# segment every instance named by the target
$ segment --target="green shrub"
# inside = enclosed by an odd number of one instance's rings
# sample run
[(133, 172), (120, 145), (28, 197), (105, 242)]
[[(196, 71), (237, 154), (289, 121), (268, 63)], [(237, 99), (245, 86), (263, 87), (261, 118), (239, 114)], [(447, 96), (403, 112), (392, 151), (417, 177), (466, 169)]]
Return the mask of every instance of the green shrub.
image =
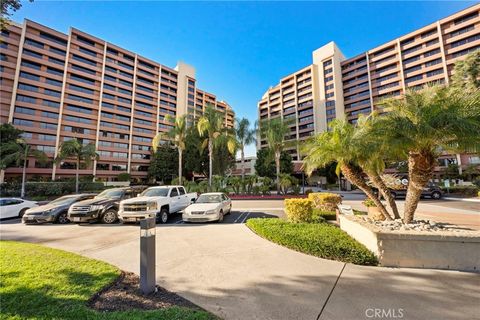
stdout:
[(378, 262), (374, 254), (361, 244), (337, 227), (333, 225), (325, 223), (291, 223), (280, 219), (272, 218), (253, 218), (247, 220), (246, 224), (249, 228), (260, 236), (278, 244), (282, 245), (294, 250), (322, 258), (336, 260), (348, 263), (364, 265), (376, 265)]
[(375, 207), (377, 206), (373, 200), (369, 198), (366, 198), (363, 202), (363, 204), (367, 207)]
[(284, 201), (286, 214), (289, 221), (298, 223), (299, 222), (309, 222), (313, 221), (313, 202), (308, 199), (285, 199)]
[(322, 220), (321, 218), (325, 219), (326, 220), (336, 220), (336, 213), (335, 211), (331, 211), (323, 210), (316, 208), (314, 208), (313, 211), (313, 219), (314, 221), (318, 221)]
[(340, 195), (332, 193), (312, 193), (308, 194), (308, 199), (310, 199), (314, 204), (315, 208), (327, 211), (332, 211), (336, 210), (338, 204), (342, 203), (342, 199)]
[(130, 175), (129, 173), (123, 172), (125, 173), (121, 173), (117, 175), (117, 180), (120, 181), (130, 181), (131, 176)]
[[(53, 181), (51, 182), (27, 182), (25, 185), (25, 190), (26, 196), (30, 198), (39, 197), (44, 197), (48, 198), (56, 196), (60, 196), (75, 193), (75, 182), (71, 181), (63, 182)], [(20, 196), (21, 184), (16, 182), (11, 183), (5, 183), (0, 186), (0, 196), (4, 197), (9, 196)], [(105, 188), (103, 182), (96, 182), (87, 181), (79, 183), (79, 192), (99, 192)]]

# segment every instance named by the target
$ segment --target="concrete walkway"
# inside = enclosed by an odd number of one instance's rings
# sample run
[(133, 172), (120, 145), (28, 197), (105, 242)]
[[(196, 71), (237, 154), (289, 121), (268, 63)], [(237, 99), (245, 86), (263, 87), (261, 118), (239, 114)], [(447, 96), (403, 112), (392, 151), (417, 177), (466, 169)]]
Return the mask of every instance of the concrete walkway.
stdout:
[[(160, 285), (179, 294), (204, 308), (225, 319), (370, 319), (375, 309), (394, 310), (398, 316), (400, 309), (405, 319), (475, 319), (480, 312), (479, 301), (480, 276), (476, 274), (450, 271), (364, 267), (316, 258), (287, 249), (260, 238), (241, 223), (194, 225), (174, 224), (157, 227), (157, 280)], [(39, 243), (52, 247), (74, 252), (111, 263), (124, 270), (139, 273), (139, 227), (119, 225), (56, 225), (26, 226), (11, 220), (0, 225), (1, 238)]]

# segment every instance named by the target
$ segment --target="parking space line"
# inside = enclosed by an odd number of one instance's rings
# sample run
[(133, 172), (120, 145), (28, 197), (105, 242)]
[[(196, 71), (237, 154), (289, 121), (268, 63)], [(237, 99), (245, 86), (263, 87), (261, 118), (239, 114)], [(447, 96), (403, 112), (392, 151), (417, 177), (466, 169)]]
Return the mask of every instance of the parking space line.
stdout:
[(241, 212), (241, 213), (234, 222), (235, 223), (237, 223), (246, 212), (244, 211)]
[(247, 212), (246, 216), (244, 218), (241, 223), (245, 223), (246, 220), (250, 214), (250, 212)]

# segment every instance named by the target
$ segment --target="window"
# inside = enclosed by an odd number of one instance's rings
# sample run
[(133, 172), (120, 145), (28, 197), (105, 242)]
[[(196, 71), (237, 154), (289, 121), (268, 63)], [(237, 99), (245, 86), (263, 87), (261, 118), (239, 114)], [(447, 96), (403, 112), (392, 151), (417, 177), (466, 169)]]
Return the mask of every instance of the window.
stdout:
[(39, 90), (39, 88), (37, 86), (29, 85), (21, 83), (18, 85), (18, 89), (34, 92), (38, 92)]
[(53, 146), (49, 146), (37, 145), (36, 148), (37, 150), (42, 151), (46, 153), (54, 153), (55, 151), (55, 147)]
[(55, 124), (41, 122), (40, 125), (41, 128), (44, 129), (51, 130), (55, 130), (57, 129), (57, 125)]
[(334, 70), (331, 68), (327, 69), (324, 71), (324, 73), (325, 75), (330, 73)]
[(16, 125), (24, 126), (29, 127), (33, 126), (33, 122), (28, 120), (14, 118), (13, 120), (13, 124)]
[(33, 109), (21, 107), (16, 107), (15, 110), (16, 113), (26, 114), (30, 115), (34, 115), (35, 114), (35, 110)]
[(67, 110), (71, 111), (76, 112), (87, 114), (92, 114), (92, 110), (90, 109), (85, 108), (77, 106), (72, 105), (68, 105), (67, 108)]
[(42, 111), (41, 116), (44, 117), (54, 119), (58, 119), (58, 115), (59, 114), (50, 112), (44, 111)]
[(48, 59), (49, 63), (50, 62), (61, 65), (64, 65), (65, 63), (64, 61), (56, 58), (50, 57)]
[(36, 103), (36, 99), (34, 98), (22, 95), (17, 95), (17, 101), (25, 102), (34, 104)]
[(91, 99), (86, 98), (79, 96), (68, 94), (68, 98), (73, 100), (86, 103), (91, 104), (93, 104), (93, 100)]
[(63, 71), (49, 67), (47, 69), (47, 73), (60, 76), (63, 76)]
[(43, 32), (40, 32), (40, 37), (51, 41), (62, 45), (65, 46), (67, 45), (67, 40), (62, 39), (56, 36), (51, 35)]
[(434, 70), (426, 73), (427, 77), (431, 77), (439, 74), (443, 74), (443, 69), (436, 69), (438, 70)]
[(471, 36), (467, 38), (457, 41), (451, 43), (451, 48), (454, 48), (468, 43), (473, 42), (480, 39), (480, 34), (476, 34), (478, 35)]
[(47, 78), (46, 77), (45, 83), (55, 86), (60, 87), (62, 87), (62, 82), (60, 81)]
[[(26, 61), (22, 61), (21, 65), (23, 66), (37, 70), (40, 70), (41, 69), (41, 65), (33, 62)], [(48, 73), (48, 70), (47, 71)]]
[(73, 80), (81, 82), (92, 85), (95, 85), (95, 81), (84, 77), (73, 74), (71, 74), (70, 77)]
[(178, 192), (177, 188), (172, 188), (171, 192), (170, 193), (170, 197), (174, 197), (178, 196)]
[(92, 66), (96, 66), (96, 62), (82, 57), (75, 54), (74, 53), (72, 57), (73, 59), (78, 61)]
[(470, 164), (480, 164), (480, 157), (478, 156), (469, 156), (469, 160)]
[(64, 56), (66, 55), (66, 51), (58, 49), (54, 47), (50, 47), (49, 50), (51, 52)]
[(48, 89), (44, 89), (44, 94), (47, 95), (55, 97), (59, 97), (61, 96), (61, 92), (56, 91)]
[(454, 24), (456, 25), (470, 20), (476, 18), (478, 16), (478, 12), (474, 12), (474, 13), (469, 14), (459, 18), (455, 20), (454, 19)]
[(32, 46), (37, 48), (44, 49), (44, 44), (41, 43), (37, 41), (30, 39), (27, 38), (25, 41), (25, 44)]
[(42, 102), (42, 105), (54, 108), (58, 108), (60, 107), (60, 103), (58, 102), (47, 100), (44, 99)]
[(94, 51), (86, 49), (87, 48), (79, 47), (79, 51), (88, 55), (93, 56), (91, 57), (96, 57), (97, 55)]
[(425, 53), (424, 52), (424, 57), (427, 57), (440, 53), (440, 49), (436, 49), (429, 51)]
[(405, 83), (408, 83), (416, 81), (423, 79), (423, 75), (418, 75), (416, 76), (415, 76), (408, 78), (405, 79)]
[(436, 29), (432, 29), (432, 30), (427, 31), (421, 34), (421, 37), (422, 39), (428, 37), (437, 33), (437, 30)]
[(39, 134), (38, 137), (39, 140), (50, 141), (56, 141), (56, 136), (54, 135)]
[(74, 116), (66, 115), (65, 118), (68, 121), (74, 122), (78, 122), (87, 124), (91, 124), (91, 122), (92, 120), (84, 118)]
[(438, 64), (442, 62), (442, 59), (440, 58), (433, 60), (425, 63), (425, 67), (433, 66), (434, 65)]
[(71, 84), (69, 84), (69, 89), (84, 93), (92, 95), (94, 94), (94, 90), (89, 89), (79, 86)]
[(96, 72), (92, 70), (76, 65), (72, 65), (72, 69), (83, 72), (93, 75), (96, 75)]
[(40, 77), (36, 75), (22, 71), (20, 73), (20, 77), (22, 78), (38, 81), (40, 80)]

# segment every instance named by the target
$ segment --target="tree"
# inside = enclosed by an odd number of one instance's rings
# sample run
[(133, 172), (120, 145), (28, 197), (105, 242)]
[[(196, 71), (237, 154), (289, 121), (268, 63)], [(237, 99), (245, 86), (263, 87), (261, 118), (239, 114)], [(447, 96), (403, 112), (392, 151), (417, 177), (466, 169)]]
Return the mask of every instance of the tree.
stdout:
[(2, 145), (2, 150), (5, 154), (5, 156), (2, 160), (2, 163), (9, 164), (13, 164), (18, 167), (22, 165), (22, 178), (21, 193), (20, 197), (24, 198), (25, 194), (26, 172), (27, 162), (28, 158), (32, 157), (38, 160), (39, 162), (44, 163), (46, 162), (48, 158), (44, 152), (37, 150), (33, 148), (29, 145), (22, 139), (18, 139), (16, 140)]
[[(21, 0), (2, 0), (1, 3), (0, 27), (2, 31), (6, 29), (10, 22), (10, 17), (12, 13), (10, 12), (15, 12), (20, 9), (22, 5), (20, 1)], [(33, 2), (33, 0), (28, 1)]]
[(214, 148), (213, 153), (213, 161), (212, 159), (213, 167), (213, 175), (225, 176), (228, 170), (233, 168), (235, 165), (235, 156), (234, 158), (235, 151), (233, 154), (229, 151), (226, 139), (221, 139)]
[[(178, 152), (178, 173), (179, 183), (181, 186), (183, 176), (182, 172), (182, 168), (183, 164), (182, 159), (183, 153), (186, 147), (186, 138), (187, 132), (186, 119), (186, 115), (182, 115), (184, 116), (177, 117), (174, 122), (174, 126), (166, 133), (160, 133), (156, 135), (152, 141), (152, 146), (155, 153), (158, 147), (162, 140), (170, 140), (175, 146)], [(167, 120), (171, 120), (171, 118), (167, 116)]]
[(359, 154), (363, 153), (362, 149), (359, 145), (356, 134), (356, 128), (345, 120), (336, 119), (330, 123), (330, 130), (319, 134), (307, 140), (302, 148), (302, 153), (306, 155), (304, 159), (304, 168), (309, 175), (318, 168), (323, 167), (333, 162), (337, 162), (336, 174), (339, 175), (341, 171), (350, 182), (354, 184), (370, 198), (380, 210), (387, 220), (392, 220), (391, 216), (376, 195), (365, 179), (366, 173), (360, 166), (358, 160)]
[(15, 161), (11, 161), (11, 158), (7, 158), (11, 151), (7, 147), (10, 143), (14, 142), (20, 139), (23, 131), (14, 127), (13, 125), (7, 123), (0, 125), (0, 183), (4, 182), (5, 169), (12, 166), (16, 166)]
[(171, 142), (157, 146), (156, 151), (152, 155), (150, 164), (148, 172), (149, 178), (166, 183), (171, 182), (173, 177), (175, 177), (178, 172), (176, 166), (179, 161), (179, 153), (173, 151), (175, 147)]
[(75, 159), (76, 178), (76, 182), (75, 189), (77, 194), (79, 191), (79, 175), (80, 163), (84, 163), (88, 167), (93, 160), (98, 160), (99, 156), (96, 151), (94, 143), (91, 143), (84, 145), (75, 138), (70, 140), (65, 141), (61, 144), (55, 161), (57, 164), (66, 159), (73, 158)]
[(186, 176), (193, 177), (194, 173), (201, 174), (207, 176), (208, 174), (208, 154), (201, 149), (201, 146), (204, 139), (200, 135), (196, 126), (192, 126), (187, 129), (186, 143), (186, 148), (184, 154), (184, 171)]
[(211, 105), (208, 105), (203, 116), (199, 120), (197, 124), (199, 135), (205, 138), (202, 144), (202, 149), (208, 148), (209, 162), (209, 186), (212, 186), (213, 165), (212, 164), (214, 146), (224, 142), (227, 146), (230, 153), (234, 154), (236, 149), (236, 144), (233, 136), (224, 126), (224, 120), (220, 113), (214, 109)]
[[(275, 170), (275, 162), (273, 157), (269, 149), (258, 149), (257, 152), (257, 158), (255, 164), (255, 172), (260, 176), (264, 177), (268, 177), (274, 179), (276, 175)], [(293, 164), (292, 159), (290, 154), (282, 150), (280, 158), (280, 173), (291, 174), (293, 173)]]
[(283, 120), (282, 118), (273, 118), (259, 122), (260, 134), (261, 139), (265, 139), (269, 150), (271, 151), (274, 157), (275, 164), (276, 170), (276, 180), (277, 192), (280, 192), (280, 172), (281, 174), (280, 160), (281, 152), (287, 147), (294, 144), (285, 140), (285, 136), (291, 132), (289, 126), (291, 122)]
[(255, 130), (251, 129), (249, 120), (245, 118), (236, 120), (235, 131), (236, 138), (237, 142), (237, 146), (240, 151), (241, 159), (241, 164), (242, 168), (241, 175), (243, 181), (245, 177), (245, 172), (244, 161), (245, 157), (244, 152), (245, 146), (249, 145), (255, 141)]
[(452, 77), (452, 86), (460, 89), (464, 88), (471, 89), (480, 89), (480, 50), (477, 50), (467, 56), (466, 58), (455, 63), (454, 69), (454, 73)]
[(404, 223), (410, 223), (413, 219), (423, 189), (432, 177), (438, 156), (444, 151), (456, 153), (479, 150), (480, 142), (480, 90), (453, 90), (447, 87), (439, 86), (431, 86), (419, 91), (409, 91), (399, 99), (387, 99), (382, 104), (391, 111), (388, 114), (379, 118), (378, 129), (376, 134), (381, 137), (386, 145), (397, 153), (402, 153), (407, 157), (409, 181), (404, 209)]

